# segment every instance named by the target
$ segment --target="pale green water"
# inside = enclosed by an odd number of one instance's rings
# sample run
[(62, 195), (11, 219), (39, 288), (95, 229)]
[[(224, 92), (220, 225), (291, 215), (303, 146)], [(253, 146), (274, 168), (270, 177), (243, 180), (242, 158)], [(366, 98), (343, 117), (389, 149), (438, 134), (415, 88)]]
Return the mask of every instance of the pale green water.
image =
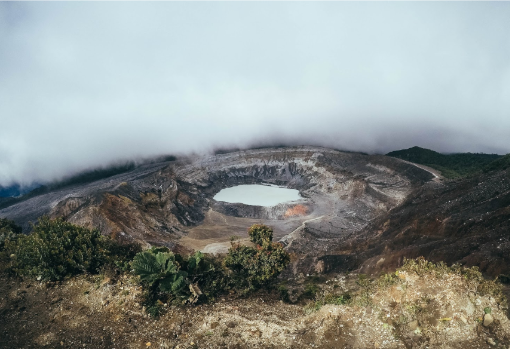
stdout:
[(273, 206), (278, 204), (301, 199), (301, 197), (298, 190), (266, 185), (241, 185), (224, 189), (214, 196), (214, 200), (232, 203), (242, 203), (247, 205), (260, 206)]

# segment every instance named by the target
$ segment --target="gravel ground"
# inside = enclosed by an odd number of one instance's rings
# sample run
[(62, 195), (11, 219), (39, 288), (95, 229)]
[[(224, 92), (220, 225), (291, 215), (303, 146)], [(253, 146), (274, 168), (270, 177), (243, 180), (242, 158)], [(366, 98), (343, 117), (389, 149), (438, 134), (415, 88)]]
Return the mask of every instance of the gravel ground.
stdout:
[[(158, 319), (148, 317), (139, 303), (141, 288), (131, 275), (111, 276), (82, 276), (59, 283), (49, 284), (32, 281), (23, 281), (2, 276), (0, 280), (0, 348), (418, 348), (507, 348), (510, 344), (510, 325), (504, 304), (496, 298), (478, 293), (475, 284), (458, 275), (448, 274), (438, 278), (432, 275), (418, 275), (411, 272), (399, 272), (397, 281), (385, 286), (374, 287), (368, 292), (358, 285), (359, 275), (331, 275), (316, 282), (319, 291), (315, 297), (319, 302), (325, 295), (349, 292), (354, 296), (350, 304), (314, 306), (314, 300), (291, 304), (281, 302), (276, 293), (260, 292), (244, 299), (227, 296), (212, 304), (182, 307), (167, 306), (165, 314)], [(292, 282), (297, 285), (304, 285), (315, 279), (302, 276)], [(488, 324), (488, 316), (483, 314), (485, 308), (491, 308), (492, 323)]]

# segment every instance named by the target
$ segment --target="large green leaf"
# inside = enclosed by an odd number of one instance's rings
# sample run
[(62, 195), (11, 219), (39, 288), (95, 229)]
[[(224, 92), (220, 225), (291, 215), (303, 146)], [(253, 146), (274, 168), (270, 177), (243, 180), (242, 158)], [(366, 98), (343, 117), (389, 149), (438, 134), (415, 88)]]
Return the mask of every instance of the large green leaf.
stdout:
[(160, 252), (155, 255), (156, 259), (157, 262), (161, 265), (161, 269), (160, 270), (165, 272), (172, 273), (176, 268), (173, 262), (175, 261), (175, 257), (173, 253), (169, 252)]
[(155, 255), (149, 252), (144, 251), (137, 254), (134, 258), (132, 264), (135, 273), (140, 276), (141, 280), (146, 281), (152, 283), (158, 278), (162, 268)]
[(178, 271), (180, 272), (170, 275), (166, 276), (165, 278), (161, 280), (159, 284), (161, 290), (165, 292), (169, 292), (177, 296), (179, 292), (186, 286), (186, 281), (187, 273), (182, 271)]
[(161, 291), (166, 292), (170, 292), (172, 291), (173, 277), (171, 276), (167, 276), (167, 277), (161, 280), (159, 284)]
[(194, 255), (189, 257), (188, 262), (188, 272), (192, 274), (197, 272), (199, 268), (199, 264), (200, 262), (203, 258), (203, 254), (199, 251), (197, 251)]
[(187, 270), (192, 274), (194, 273), (198, 263), (194, 256), (190, 256), (188, 260), (188, 266)]
[(172, 284), (172, 292), (174, 293), (178, 293), (181, 289), (185, 287), (185, 279), (182, 274), (177, 274), (176, 273), (174, 282)]

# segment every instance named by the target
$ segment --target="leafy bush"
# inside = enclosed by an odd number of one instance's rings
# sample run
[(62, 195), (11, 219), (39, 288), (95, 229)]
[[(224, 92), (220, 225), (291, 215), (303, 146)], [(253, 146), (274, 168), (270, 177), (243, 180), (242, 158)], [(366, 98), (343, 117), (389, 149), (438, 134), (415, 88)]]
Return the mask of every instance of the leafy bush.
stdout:
[(349, 303), (351, 300), (351, 295), (347, 293), (345, 293), (341, 295), (335, 295), (329, 294), (331, 295), (326, 295), (324, 299), (324, 304), (344, 305)]
[(272, 242), (272, 229), (263, 225), (254, 225), (249, 230), (249, 234), (252, 242), (257, 243), (257, 247), (254, 248), (237, 243), (233, 243), (224, 260), (224, 265), (233, 272), (232, 278), (234, 288), (240, 289), (244, 292), (257, 289), (271, 282), (286, 268), (290, 261), (290, 257), (281, 244)]
[(251, 242), (252, 242), (257, 245), (263, 245), (265, 241), (266, 242), (271, 242), (273, 238), (273, 230), (269, 227), (265, 225), (259, 224), (255, 224), (249, 228), (248, 233), (250, 237)]
[(177, 262), (174, 254), (170, 252), (150, 251), (151, 250), (138, 253), (134, 258), (132, 265), (135, 274), (139, 275), (141, 280), (146, 283), (152, 289), (159, 289), (164, 292), (168, 292), (176, 296), (182, 296), (184, 287), (186, 286), (185, 278), (188, 276), (187, 272), (180, 270), (180, 264)]
[(321, 309), (325, 305), (329, 304), (338, 305), (345, 305), (351, 303), (351, 295), (347, 294), (339, 295), (327, 294), (314, 301), (310, 302), (305, 305), (304, 310), (305, 314), (309, 314), (317, 311)]
[(269, 283), (277, 277), (290, 261), (290, 257), (281, 244), (272, 242), (272, 229), (266, 226), (256, 225), (249, 229), (251, 240), (262, 243), (255, 248), (242, 245), (233, 241), (228, 254), (223, 260), (197, 252), (189, 257), (185, 257), (171, 252), (166, 248), (153, 248), (149, 250), (137, 253), (131, 264), (134, 273), (139, 276), (145, 290), (141, 301), (150, 315), (159, 316), (164, 309), (163, 304), (170, 302), (177, 304), (193, 304), (200, 301), (212, 301), (219, 294), (234, 290), (245, 293), (258, 288)]
[(121, 263), (133, 257), (134, 253), (139, 247), (133, 244), (125, 245), (118, 244), (106, 237), (102, 236), (98, 230), (92, 230), (74, 225), (59, 218), (51, 220), (47, 217), (42, 217), (34, 227), (31, 235), (19, 235), (17, 239), (10, 239), (5, 241), (5, 251), (11, 256), (10, 267), (16, 274), (46, 280), (60, 280), (65, 277), (85, 272), (95, 272), (101, 267), (107, 264)]
[(309, 299), (313, 299), (316, 295), (318, 293), (319, 289), (318, 285), (317, 285), (313, 283), (307, 283), (305, 286), (305, 288), (302, 295), (302, 298)]
[(21, 227), (17, 226), (13, 221), (7, 219), (1, 218), (0, 219), (0, 251), (2, 251), (4, 247), (6, 239), (7, 240), (15, 240), (22, 231)]
[(234, 290), (244, 293), (254, 290), (273, 281), (290, 262), (290, 257), (281, 244), (272, 242), (272, 231), (268, 226), (257, 225), (250, 229), (252, 239), (262, 243), (255, 248), (233, 242), (225, 259), (220, 260), (216, 257), (206, 256), (199, 252), (187, 257), (172, 253), (166, 248), (155, 248), (137, 253), (131, 264), (134, 273), (139, 276), (145, 290), (141, 302), (146, 308), (147, 313), (157, 317), (164, 309), (162, 305), (169, 302), (176, 304), (193, 304), (200, 301), (212, 301), (219, 294)]
[(181, 255), (172, 253), (167, 248), (155, 248), (138, 253), (132, 261), (132, 267), (135, 274), (139, 276), (146, 289), (143, 302), (147, 307), (149, 313), (157, 307), (161, 300), (179, 303), (197, 303), (200, 298), (211, 299), (219, 292), (226, 288), (224, 273), (212, 259), (205, 256), (199, 251), (185, 259)]
[(137, 253), (141, 252), (141, 248), (140, 244), (130, 241), (126, 241), (118, 240), (111, 238), (103, 237), (103, 244), (105, 252), (104, 259), (103, 263), (114, 268), (118, 271), (126, 272), (131, 270), (131, 262)]
[(287, 303), (289, 303), (291, 302), (288, 288), (287, 289), (286, 285), (283, 283), (279, 285), (277, 289), (279, 294), (279, 298), (283, 301)]

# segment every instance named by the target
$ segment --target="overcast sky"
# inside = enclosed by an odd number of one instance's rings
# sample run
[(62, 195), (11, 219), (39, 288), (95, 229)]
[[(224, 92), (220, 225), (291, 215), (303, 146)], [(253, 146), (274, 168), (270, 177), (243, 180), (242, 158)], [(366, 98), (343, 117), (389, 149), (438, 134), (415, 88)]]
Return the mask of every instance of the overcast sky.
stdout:
[(510, 3), (487, 2), (306, 3), (272, 2), (176, 3), (96, 3), (22, 3), (0, 2), (0, 185), (52, 180), (83, 169), (135, 157), (210, 151), (216, 147), (244, 147), (265, 143), (312, 144), (344, 149), (379, 153), (418, 145), (443, 152), (510, 152)]

